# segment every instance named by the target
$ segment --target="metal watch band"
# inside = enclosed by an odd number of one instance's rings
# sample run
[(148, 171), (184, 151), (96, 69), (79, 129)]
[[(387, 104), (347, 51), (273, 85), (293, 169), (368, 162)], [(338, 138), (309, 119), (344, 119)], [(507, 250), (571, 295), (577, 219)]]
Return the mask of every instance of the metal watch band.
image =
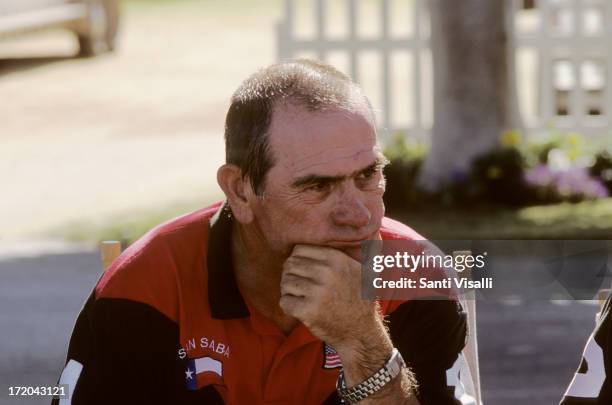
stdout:
[(397, 376), (406, 365), (399, 351), (395, 347), (392, 352), (391, 356), (384, 366), (367, 379), (360, 383), (352, 387), (347, 387), (343, 371), (340, 372), (337, 382), (336, 387), (338, 394), (343, 401), (349, 404), (354, 404), (372, 395), (378, 391)]

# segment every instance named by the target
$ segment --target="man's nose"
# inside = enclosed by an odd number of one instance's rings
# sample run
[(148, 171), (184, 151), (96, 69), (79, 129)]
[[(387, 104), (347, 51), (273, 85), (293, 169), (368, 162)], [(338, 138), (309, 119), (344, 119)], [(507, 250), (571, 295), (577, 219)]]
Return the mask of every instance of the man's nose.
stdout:
[(333, 212), (333, 221), (336, 226), (347, 226), (355, 228), (360, 228), (368, 225), (371, 219), (371, 212), (367, 207), (363, 198), (358, 190), (352, 190), (348, 191), (345, 191), (340, 197), (336, 207)]

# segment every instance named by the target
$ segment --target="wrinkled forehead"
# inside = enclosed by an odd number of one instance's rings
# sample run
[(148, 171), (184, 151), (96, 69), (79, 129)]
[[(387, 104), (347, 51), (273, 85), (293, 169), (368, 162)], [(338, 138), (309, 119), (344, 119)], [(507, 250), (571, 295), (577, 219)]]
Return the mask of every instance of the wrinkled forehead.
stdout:
[(371, 163), (381, 153), (377, 143), (375, 126), (369, 106), (364, 102), (350, 109), (336, 107), (324, 109), (320, 111), (310, 111), (300, 105), (283, 103), (275, 107), (269, 131), (269, 144), (275, 163), (274, 167), (295, 175), (306, 174), (333, 175), (346, 174)]

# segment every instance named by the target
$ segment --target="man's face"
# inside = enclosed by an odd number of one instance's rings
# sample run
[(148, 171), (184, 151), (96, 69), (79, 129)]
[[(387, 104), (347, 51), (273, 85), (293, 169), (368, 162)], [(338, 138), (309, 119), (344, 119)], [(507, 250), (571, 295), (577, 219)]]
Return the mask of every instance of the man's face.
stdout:
[(365, 107), (355, 112), (337, 109), (320, 112), (310, 112), (303, 107), (292, 105), (278, 105), (274, 111), (269, 131), (270, 149), (276, 163), (268, 172), (262, 197), (256, 199), (253, 208), (255, 219), (262, 236), (274, 253), (287, 257), (296, 243), (336, 247), (358, 259), (361, 241), (375, 238), (379, 230), (384, 213), (383, 196), (385, 186), (382, 171), (385, 159), (376, 142), (376, 134)]

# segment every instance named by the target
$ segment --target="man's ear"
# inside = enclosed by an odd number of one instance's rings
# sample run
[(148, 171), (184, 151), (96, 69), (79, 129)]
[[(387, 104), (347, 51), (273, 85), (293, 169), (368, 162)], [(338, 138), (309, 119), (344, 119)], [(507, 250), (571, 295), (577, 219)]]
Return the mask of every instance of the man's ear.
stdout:
[(231, 164), (225, 164), (218, 169), (217, 176), (217, 180), (219, 185), (225, 194), (232, 211), (233, 217), (241, 223), (246, 224), (252, 222), (254, 215), (249, 203), (252, 199), (255, 196), (250, 183), (247, 178), (243, 178), (241, 170), (238, 166)]

